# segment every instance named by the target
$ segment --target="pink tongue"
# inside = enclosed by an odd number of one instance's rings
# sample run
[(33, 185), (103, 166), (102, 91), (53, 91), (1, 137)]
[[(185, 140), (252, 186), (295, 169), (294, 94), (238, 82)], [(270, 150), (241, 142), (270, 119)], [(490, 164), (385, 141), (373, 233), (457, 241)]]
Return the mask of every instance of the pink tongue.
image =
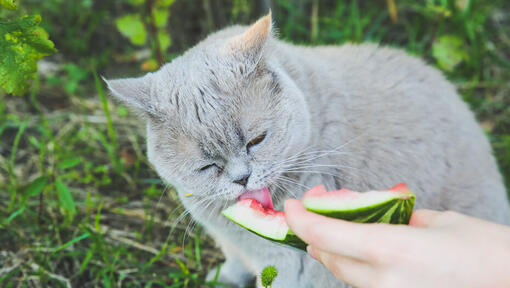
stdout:
[(269, 191), (267, 187), (264, 187), (264, 188), (256, 190), (252, 190), (245, 192), (238, 197), (238, 200), (242, 200), (248, 198), (257, 200), (264, 208), (269, 209), (274, 209), (273, 204), (271, 196)]

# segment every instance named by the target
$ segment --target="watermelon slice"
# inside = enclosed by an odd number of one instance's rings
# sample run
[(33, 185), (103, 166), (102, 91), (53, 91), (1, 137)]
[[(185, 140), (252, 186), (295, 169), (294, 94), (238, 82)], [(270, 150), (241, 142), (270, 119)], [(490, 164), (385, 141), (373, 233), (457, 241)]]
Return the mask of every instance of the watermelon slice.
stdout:
[(315, 213), (334, 218), (363, 223), (375, 223), (408, 224), (411, 216), (414, 203), (415, 195), (409, 190), (405, 184), (401, 183), (385, 191), (370, 191), (362, 193), (344, 189), (327, 192), (323, 185), (317, 186), (306, 192), (302, 200), (306, 209)]
[(285, 213), (271, 208), (264, 208), (257, 200), (248, 198), (239, 201), (235, 204), (222, 211), (222, 214), (242, 227), (262, 237), (275, 242), (292, 246), (293, 247), (304, 250), (306, 249), (306, 244), (290, 230), (285, 220)]
[[(385, 191), (370, 191), (362, 193), (344, 189), (328, 192), (322, 185), (317, 186), (306, 192), (302, 200), (303, 204), (307, 210), (329, 217), (363, 223), (375, 223), (408, 224), (413, 210), (415, 195), (409, 190), (405, 184), (401, 183)], [(237, 203), (224, 210), (222, 214), (242, 227), (262, 237), (275, 242), (288, 245), (305, 251), (307, 245), (291, 231), (285, 221), (285, 213), (273, 209), (273, 205), (268, 188), (258, 190), (249, 191), (240, 196)]]

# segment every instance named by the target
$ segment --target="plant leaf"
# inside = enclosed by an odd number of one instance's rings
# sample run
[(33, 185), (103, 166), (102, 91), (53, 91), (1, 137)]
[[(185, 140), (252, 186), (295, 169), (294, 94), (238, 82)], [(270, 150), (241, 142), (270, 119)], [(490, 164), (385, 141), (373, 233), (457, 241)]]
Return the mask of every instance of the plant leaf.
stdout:
[(144, 1), (146, 0), (129, 0), (129, 2), (131, 5), (138, 6), (146, 2)]
[(273, 267), (272, 265), (270, 266), (266, 266), (261, 273), (261, 283), (263, 287), (271, 287), (272, 283), (274, 280), (274, 279), (278, 274), (278, 272), (274, 265)]
[(146, 39), (147, 35), (146, 30), (142, 21), (139, 14), (129, 14), (118, 18), (115, 21), (117, 28), (122, 35), (128, 38), (133, 44), (138, 45), (142, 45), (146, 43)]
[(16, 0), (0, 0), (0, 6), (1, 6), (7, 9), (11, 10), (15, 10), (17, 9)]
[(160, 0), (162, 1), (158, 1), (157, 4), (158, 5), (162, 7), (168, 7), (172, 5), (175, 1), (176, 0)]
[(56, 188), (61, 206), (64, 210), (72, 216), (76, 213), (76, 211), (75, 204), (70, 191), (68, 187), (62, 182), (60, 178), (57, 178), (55, 184), (56, 184)]
[(76, 158), (72, 158), (66, 159), (59, 164), (58, 163), (58, 168), (62, 170), (66, 169), (71, 168), (79, 164), (83, 161), (83, 158), (79, 157), (74, 157)]
[(155, 26), (159, 28), (164, 27), (166, 26), (168, 21), (169, 15), (169, 10), (165, 8), (161, 9), (153, 9), (152, 11), (154, 19), (154, 22)]
[(155, 59), (151, 58), (146, 60), (141, 64), (141, 69), (145, 71), (154, 71), (158, 69), (158, 63)]
[(161, 51), (166, 51), (167, 49), (171, 44), (171, 40), (170, 35), (163, 30), (159, 30), (157, 35)]
[(46, 31), (37, 25), (41, 22), (41, 18), (38, 14), (33, 16), (27, 16), (15, 19), (11, 21), (0, 21), (0, 55), (3, 55), (0, 59), (0, 86), (8, 93), (15, 95), (21, 95), (25, 93), (29, 86), (30, 80), (34, 78), (37, 70), (37, 61), (43, 57), (56, 52), (56, 50)]
[(441, 69), (449, 72), (453, 71), (455, 67), (463, 61), (468, 59), (468, 55), (464, 49), (462, 39), (456, 36), (452, 35), (445, 35), (434, 41), (432, 48), (432, 54), (436, 60)]
[(39, 195), (43, 190), (46, 186), (48, 181), (48, 177), (46, 176), (41, 176), (33, 181), (27, 188), (25, 191), (25, 197), (27, 198)]

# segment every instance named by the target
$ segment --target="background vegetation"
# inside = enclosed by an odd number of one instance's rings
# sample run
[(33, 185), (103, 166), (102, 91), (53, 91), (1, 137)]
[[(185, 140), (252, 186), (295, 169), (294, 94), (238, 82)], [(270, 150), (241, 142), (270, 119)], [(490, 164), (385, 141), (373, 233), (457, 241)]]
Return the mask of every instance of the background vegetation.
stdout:
[[(97, 75), (109, 77), (136, 76), (155, 69), (164, 62), (171, 60), (211, 32), (234, 23), (248, 24), (272, 8), (280, 38), (300, 44), (340, 44), (346, 42), (373, 42), (399, 47), (425, 59), (442, 70), (457, 86), (464, 99), (471, 106), (490, 138), (506, 181), (510, 183), (510, 10), (508, 0), (389, 0), (385, 1), (335, 0), (258, 1), (240, 0), (72, 0), (19, 0), (17, 11), (5, 9), (16, 2), (11, 0), (0, 0), (0, 52), (0, 148), (0, 287), (203, 287), (205, 272), (222, 261), (222, 256), (199, 227), (188, 227), (188, 220), (177, 221), (182, 210), (172, 189), (164, 185), (150, 167), (144, 155), (143, 124), (124, 107), (112, 103), (105, 95), (104, 86)], [(31, 19), (22, 32), (11, 24)], [(35, 60), (50, 54), (39, 62), (39, 71), (35, 75)], [(43, 19), (37, 27), (38, 17), (18, 18), (25, 15), (40, 15)]]

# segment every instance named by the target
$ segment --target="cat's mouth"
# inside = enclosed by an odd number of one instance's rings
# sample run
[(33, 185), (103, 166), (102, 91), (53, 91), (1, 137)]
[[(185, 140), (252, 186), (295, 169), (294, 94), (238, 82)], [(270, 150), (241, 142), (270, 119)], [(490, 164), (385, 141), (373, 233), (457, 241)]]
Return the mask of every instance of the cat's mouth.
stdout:
[(260, 189), (254, 190), (249, 190), (245, 192), (238, 197), (238, 200), (248, 199), (246, 198), (254, 199), (260, 203), (264, 208), (269, 209), (274, 209), (273, 204), (273, 202), (268, 188), (266, 187)]

